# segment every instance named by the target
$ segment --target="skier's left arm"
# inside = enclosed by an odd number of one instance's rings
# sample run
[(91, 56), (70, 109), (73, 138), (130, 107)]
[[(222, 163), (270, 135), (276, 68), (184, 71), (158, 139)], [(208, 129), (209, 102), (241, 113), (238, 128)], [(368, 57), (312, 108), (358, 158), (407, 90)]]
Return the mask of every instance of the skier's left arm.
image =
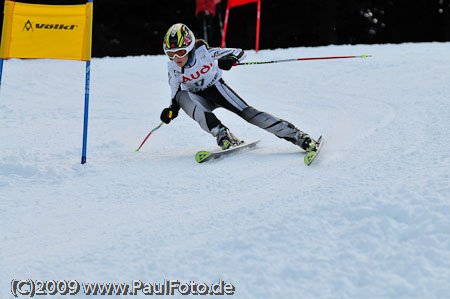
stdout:
[(244, 50), (237, 48), (211, 48), (208, 50), (211, 55), (212, 58), (218, 60), (218, 67), (224, 70), (230, 70), (232, 66), (236, 63), (238, 63), (244, 60), (246, 56)]

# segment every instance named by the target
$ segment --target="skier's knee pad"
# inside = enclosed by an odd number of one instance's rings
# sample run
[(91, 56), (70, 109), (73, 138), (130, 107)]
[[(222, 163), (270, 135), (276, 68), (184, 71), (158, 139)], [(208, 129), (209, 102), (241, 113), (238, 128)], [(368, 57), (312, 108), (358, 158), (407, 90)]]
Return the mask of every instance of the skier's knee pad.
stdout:
[(241, 113), (241, 117), (248, 122), (251, 122), (252, 119), (254, 119), (254, 117), (261, 113), (261, 112), (251, 106), (247, 106)]
[(260, 111), (250, 106), (249, 106), (242, 111), (242, 117), (248, 122), (261, 128), (266, 129), (271, 126), (280, 121), (280, 120), (265, 112)]

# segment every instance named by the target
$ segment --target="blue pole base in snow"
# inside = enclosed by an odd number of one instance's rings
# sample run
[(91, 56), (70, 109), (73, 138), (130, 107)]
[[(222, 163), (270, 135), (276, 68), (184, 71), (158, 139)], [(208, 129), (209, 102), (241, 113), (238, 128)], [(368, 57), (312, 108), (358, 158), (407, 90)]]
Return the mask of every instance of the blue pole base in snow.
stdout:
[(86, 75), (85, 96), (85, 103), (84, 116), (83, 137), (82, 155), (81, 164), (85, 164), (86, 162), (87, 139), (88, 123), (89, 98), (90, 80), (90, 61), (86, 61)]
[(1, 87), (2, 76), (3, 68), (3, 61), (5, 60), (1, 59), (0, 60), (0, 89)]

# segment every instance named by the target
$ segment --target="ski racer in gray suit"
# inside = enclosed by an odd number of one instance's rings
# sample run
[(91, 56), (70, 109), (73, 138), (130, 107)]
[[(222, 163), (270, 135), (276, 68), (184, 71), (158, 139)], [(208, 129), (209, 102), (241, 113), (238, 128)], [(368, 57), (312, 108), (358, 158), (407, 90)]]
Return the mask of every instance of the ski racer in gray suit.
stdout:
[(198, 123), (202, 129), (216, 137), (217, 143), (224, 150), (234, 145), (240, 144), (239, 139), (230, 132), (212, 112), (215, 108), (222, 107), (235, 113), (250, 123), (268, 131), (279, 137), (287, 140), (307, 151), (315, 151), (318, 144), (307, 134), (299, 130), (291, 123), (273, 116), (267, 113), (259, 111), (246, 103), (242, 98), (227, 85), (222, 78), (222, 70), (230, 70), (234, 64), (243, 60), (246, 55), (242, 49), (223, 48), (209, 48), (206, 42), (202, 40), (195, 40), (194, 34), (186, 25), (178, 23), (170, 27), (164, 38), (163, 46), (166, 54), (169, 58), (168, 67), (169, 84), (171, 88), (171, 106), (162, 110), (161, 119), (166, 125), (173, 119), (177, 117), (179, 109), (183, 108), (184, 112)]

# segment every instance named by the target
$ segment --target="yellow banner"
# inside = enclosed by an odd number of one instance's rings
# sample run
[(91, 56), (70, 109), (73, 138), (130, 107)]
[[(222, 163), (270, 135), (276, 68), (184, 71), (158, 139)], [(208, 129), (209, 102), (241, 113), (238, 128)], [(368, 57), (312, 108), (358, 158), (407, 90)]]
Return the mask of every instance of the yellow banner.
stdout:
[(29, 4), (10, 1), (5, 1), (4, 18), (0, 52), (1, 58), (45, 58), (60, 59), (81, 60), (86, 61), (91, 59), (93, 2), (89, 2), (84, 5), (51, 5)]

